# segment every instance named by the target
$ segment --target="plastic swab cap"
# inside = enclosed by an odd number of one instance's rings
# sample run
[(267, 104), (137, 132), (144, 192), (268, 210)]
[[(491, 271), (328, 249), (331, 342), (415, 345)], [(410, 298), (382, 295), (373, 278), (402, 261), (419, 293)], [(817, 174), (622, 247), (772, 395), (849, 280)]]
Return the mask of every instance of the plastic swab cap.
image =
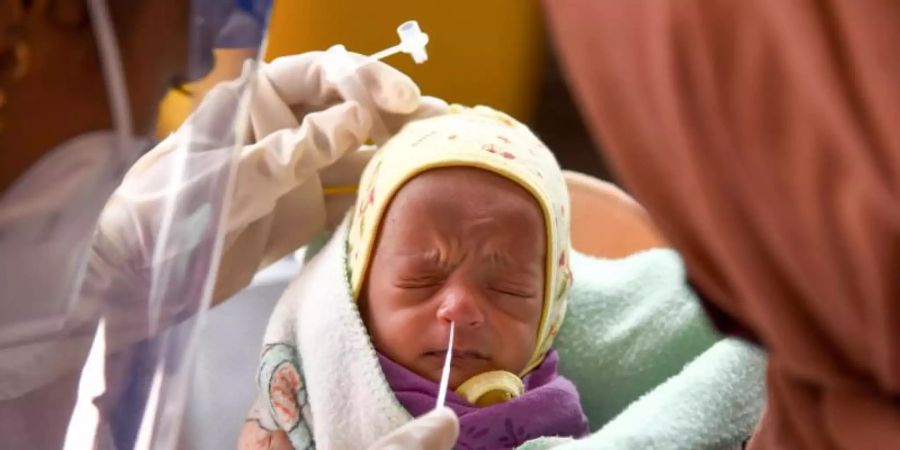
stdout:
[(425, 62), (428, 58), (426, 50), (426, 46), (429, 41), (428, 35), (422, 32), (416, 20), (410, 20), (400, 25), (397, 30), (401, 42), (399, 46), (401, 51), (405, 53), (410, 54), (414, 61), (418, 64)]

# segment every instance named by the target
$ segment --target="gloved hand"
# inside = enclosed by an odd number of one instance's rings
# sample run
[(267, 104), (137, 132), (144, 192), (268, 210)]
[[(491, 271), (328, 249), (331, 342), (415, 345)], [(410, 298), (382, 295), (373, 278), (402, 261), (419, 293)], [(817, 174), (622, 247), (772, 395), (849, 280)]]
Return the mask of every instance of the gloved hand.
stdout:
[(383, 437), (370, 446), (368, 450), (443, 450), (453, 448), (457, 440), (459, 432), (459, 420), (451, 408), (443, 407), (413, 420)]
[[(359, 70), (361, 83), (369, 90), (379, 111), (369, 111), (356, 102), (342, 99), (334, 86), (323, 75), (324, 52), (314, 52), (280, 58), (235, 81), (222, 83), (211, 89), (185, 124), (134, 163), (110, 199), (100, 218), (90, 264), (85, 296), (117, 299), (105, 306), (109, 335), (124, 343), (140, 340), (202, 306), (199, 293), (206, 274), (184, 271), (209, 258), (215, 229), (225, 233), (218, 267), (215, 286), (212, 303), (222, 301), (249, 283), (256, 271), (292, 252), (330, 226), (334, 226), (353, 203), (359, 176), (372, 154), (371, 148), (358, 151), (368, 138), (373, 114), (380, 114), (391, 133), (409, 121), (446, 112), (446, 102), (420, 95), (418, 87), (404, 74), (376, 61)], [(234, 123), (249, 87), (249, 122), (243, 130)], [(148, 292), (156, 292), (159, 296), (149, 305)], [(228, 203), (227, 215), (216, 213)], [(232, 179), (231, 189), (223, 180)], [(235, 141), (246, 143), (235, 148)]]
[[(336, 86), (326, 78), (324, 66), (325, 52), (310, 52), (301, 54), (277, 58), (262, 69), (271, 87), (283, 103), (289, 107), (299, 122), (311, 113), (323, 111), (332, 106), (345, 103), (347, 99), (341, 98)], [(389, 132), (394, 133), (411, 120), (428, 117), (445, 112), (447, 107), (444, 101), (433, 97), (421, 96), (418, 88), (411, 79), (404, 74), (381, 62), (372, 62), (361, 67), (358, 71), (359, 81), (372, 97)], [(364, 56), (350, 52), (350, 58), (360, 62), (365, 60)], [(365, 111), (367, 115), (374, 111)]]
[[(448, 105), (440, 99), (421, 96), (418, 88), (409, 77), (381, 62), (369, 63), (359, 70), (359, 79), (371, 95), (379, 111), (368, 111), (356, 102), (341, 98), (336, 87), (323, 75), (324, 52), (312, 52), (279, 58), (264, 66), (254, 88), (250, 109), (252, 129), (256, 143), (243, 148), (238, 166), (236, 183), (228, 222), (224, 256), (220, 268), (214, 301), (224, 299), (248, 283), (255, 271), (305, 244), (322, 230), (334, 227), (354, 202), (356, 186), (362, 171), (372, 154), (373, 148), (357, 151), (368, 138), (373, 114), (379, 114), (390, 132), (394, 133), (408, 121), (444, 113)], [(361, 61), (362, 55), (350, 54)]]

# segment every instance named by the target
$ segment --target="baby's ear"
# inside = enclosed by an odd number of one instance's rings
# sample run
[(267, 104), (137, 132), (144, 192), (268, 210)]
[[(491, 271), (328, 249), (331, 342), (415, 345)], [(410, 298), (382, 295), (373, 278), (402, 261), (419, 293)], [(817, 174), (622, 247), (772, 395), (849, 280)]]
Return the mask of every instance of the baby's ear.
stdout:
[(613, 184), (581, 173), (570, 171), (562, 171), (569, 191), (571, 214), (571, 235), (572, 245), (575, 250), (595, 257), (612, 258), (621, 258), (640, 251), (656, 247), (669, 247), (663, 237), (642, 206), (626, 193)]

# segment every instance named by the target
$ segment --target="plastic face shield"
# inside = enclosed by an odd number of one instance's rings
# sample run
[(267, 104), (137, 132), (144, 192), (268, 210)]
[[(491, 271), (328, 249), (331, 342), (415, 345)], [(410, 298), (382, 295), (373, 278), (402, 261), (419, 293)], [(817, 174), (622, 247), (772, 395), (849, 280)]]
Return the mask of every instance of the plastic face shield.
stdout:
[[(46, 265), (50, 270), (42, 274), (51, 294), (30, 296), (29, 292), (42, 291), (36, 283), (3, 287), (2, 301), (15, 313), (0, 318), (0, 436), (12, 448), (176, 448), (198, 329), (210, 304), (223, 243), (236, 158), (240, 147), (247, 139), (247, 101), (253, 84), (271, 7), (271, 0), (195, 0), (190, 3), (187, 36), (189, 54), (185, 66), (186, 80), (200, 76), (211, 68), (213, 47), (252, 49), (240, 79), (213, 88), (183, 126), (159, 145), (166, 150), (141, 160), (125, 174), (140, 153), (134, 144), (142, 139), (133, 134), (117, 41), (98, 37), (105, 32), (94, 25), (116, 131), (112, 175), (123, 182), (114, 192), (85, 190), (95, 195), (78, 219), (97, 233), (83, 233), (65, 240), (65, 223), (50, 231), (45, 239), (66, 243), (55, 255), (65, 263)], [(109, 18), (104, 1), (90, 0), (92, 23), (100, 10)], [(91, 177), (83, 177), (80, 185), (93, 183)], [(43, 191), (54, 193), (53, 184)]]

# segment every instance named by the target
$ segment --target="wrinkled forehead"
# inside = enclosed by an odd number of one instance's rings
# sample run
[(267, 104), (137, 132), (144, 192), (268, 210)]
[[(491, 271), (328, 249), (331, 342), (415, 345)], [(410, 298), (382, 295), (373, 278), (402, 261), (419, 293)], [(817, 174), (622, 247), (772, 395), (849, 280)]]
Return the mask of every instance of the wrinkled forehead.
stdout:
[(469, 239), (478, 236), (482, 238), (490, 237), (494, 240), (518, 241), (522, 245), (522, 236), (534, 243), (544, 243), (545, 223), (543, 212), (536, 198), (526, 189), (513, 181), (486, 170), (468, 167), (445, 167), (424, 172), (411, 179), (397, 192), (386, 213), (381, 219), (380, 227), (384, 233), (386, 223), (390, 223), (388, 234), (395, 238), (406, 233), (447, 235), (447, 237)]
[(498, 211), (511, 211), (525, 209), (541, 212), (538, 200), (525, 188), (515, 181), (491, 171), (467, 166), (447, 166), (426, 171), (414, 176), (403, 185), (395, 195), (394, 203), (404, 203), (413, 202), (434, 205), (438, 207), (456, 205), (471, 209), (488, 209)]

